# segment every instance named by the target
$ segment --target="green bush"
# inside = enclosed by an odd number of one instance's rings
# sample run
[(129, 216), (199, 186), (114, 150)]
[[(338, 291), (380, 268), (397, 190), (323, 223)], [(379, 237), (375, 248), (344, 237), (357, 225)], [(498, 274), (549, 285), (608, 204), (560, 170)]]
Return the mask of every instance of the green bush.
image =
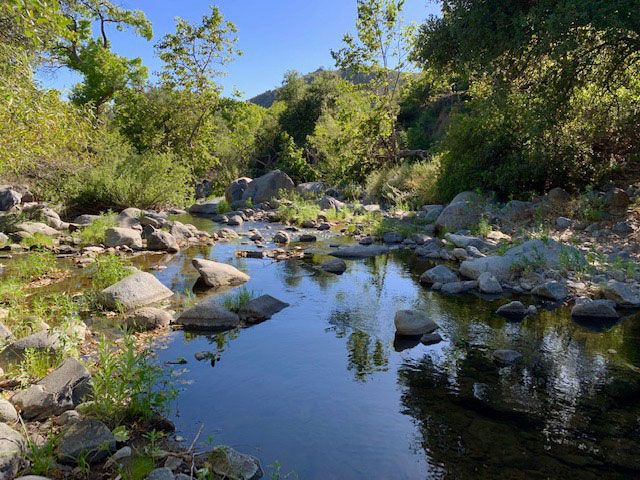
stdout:
[(68, 205), (79, 211), (103, 211), (109, 209), (122, 209), (130, 207), (149, 209), (171, 206), (183, 206), (191, 200), (192, 178), (188, 168), (176, 161), (175, 156), (169, 153), (142, 153), (105, 161), (96, 167), (79, 172), (70, 183), (66, 193)]
[(394, 205), (410, 205), (417, 208), (426, 204), (436, 203), (439, 199), (436, 188), (440, 172), (440, 161), (436, 158), (430, 161), (421, 161), (413, 163), (408, 162), (399, 166), (378, 170), (370, 174), (367, 178), (366, 192), (369, 197), (377, 201), (390, 203)]
[(123, 279), (131, 274), (129, 263), (124, 259), (115, 255), (103, 255), (98, 257), (92, 267), (92, 272), (91, 276), (92, 286), (94, 290), (99, 291), (112, 285)]
[(116, 225), (115, 214), (108, 212), (108, 213), (100, 215), (100, 217), (92, 221), (93, 222), (80, 231), (79, 236), (82, 246), (96, 245), (105, 242), (105, 234), (108, 229)]

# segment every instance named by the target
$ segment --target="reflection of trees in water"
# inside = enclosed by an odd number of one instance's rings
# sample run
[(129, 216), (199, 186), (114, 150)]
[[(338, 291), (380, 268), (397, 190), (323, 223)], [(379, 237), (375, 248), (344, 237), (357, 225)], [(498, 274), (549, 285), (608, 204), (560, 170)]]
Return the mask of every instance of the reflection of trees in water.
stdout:
[(208, 357), (211, 362), (211, 366), (215, 366), (215, 363), (221, 359), (221, 355), (226, 349), (230, 342), (238, 338), (241, 330), (239, 327), (235, 329), (213, 334), (200, 334), (202, 333), (184, 331), (183, 334), (185, 343), (189, 343), (194, 340), (201, 338), (205, 338), (208, 344), (215, 346), (215, 351), (210, 352), (212, 356)]
[(380, 340), (361, 330), (357, 329), (353, 330), (347, 327), (341, 326), (335, 326), (327, 330), (333, 330), (338, 338), (344, 338), (348, 336), (346, 345), (348, 353), (348, 361), (347, 370), (354, 372), (356, 380), (365, 382), (369, 376), (375, 372), (388, 371), (389, 353)]

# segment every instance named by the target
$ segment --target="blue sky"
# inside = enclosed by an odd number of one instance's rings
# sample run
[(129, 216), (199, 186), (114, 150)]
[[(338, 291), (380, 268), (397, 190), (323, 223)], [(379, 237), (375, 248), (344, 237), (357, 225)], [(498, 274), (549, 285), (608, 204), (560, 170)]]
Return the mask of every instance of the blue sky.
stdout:
[[(321, 67), (334, 68), (329, 49), (339, 49), (343, 34), (354, 29), (356, 14), (356, 0), (219, 0), (213, 3), (219, 7), (225, 18), (234, 22), (238, 28), (238, 47), (245, 54), (228, 66), (228, 75), (219, 81), (225, 88), (225, 94), (230, 94), (234, 85), (248, 98), (280, 85), (284, 74), (288, 70), (296, 70), (304, 74)], [(154, 38), (149, 42), (128, 32), (118, 32), (114, 29), (109, 33), (113, 50), (119, 54), (130, 57), (141, 57), (151, 73), (160, 70), (161, 64), (154, 54), (153, 46), (164, 34), (174, 31), (174, 16), (196, 21), (209, 11), (210, 0), (125, 0), (122, 4), (127, 8), (143, 10), (153, 24)], [(430, 0), (406, 0), (404, 15), (406, 21), (422, 22), (429, 14), (439, 13), (438, 5)], [(59, 69), (55, 73), (47, 72), (39, 76), (44, 85), (67, 91), (79, 78), (65, 69)]]

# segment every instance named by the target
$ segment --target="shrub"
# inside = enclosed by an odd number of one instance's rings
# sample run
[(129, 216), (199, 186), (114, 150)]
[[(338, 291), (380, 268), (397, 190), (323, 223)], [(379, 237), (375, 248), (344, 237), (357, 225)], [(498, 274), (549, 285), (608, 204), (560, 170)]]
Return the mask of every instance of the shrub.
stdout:
[(116, 283), (131, 274), (128, 262), (124, 258), (111, 254), (98, 257), (93, 265), (91, 278), (92, 284), (92, 288), (97, 291), (102, 290)]
[(36, 280), (45, 276), (55, 270), (57, 267), (55, 256), (51, 252), (45, 251), (39, 252), (31, 252), (14, 261), (7, 267), (6, 272), (9, 277), (19, 281), (28, 282)]
[(99, 244), (105, 242), (105, 234), (108, 229), (116, 225), (115, 214), (109, 212), (102, 215), (80, 231), (79, 236), (82, 245), (86, 246)]
[(231, 208), (228, 202), (224, 199), (219, 202), (217, 207), (217, 211), (219, 214), (223, 214), (227, 213), (231, 211)]
[(40, 233), (35, 233), (30, 237), (25, 238), (21, 241), (21, 245), (27, 248), (36, 247), (54, 247), (54, 241), (51, 236)]
[(104, 211), (108, 209), (118, 210), (129, 207), (148, 209), (186, 205), (191, 199), (191, 174), (187, 167), (177, 162), (175, 156), (169, 153), (156, 153), (149, 152), (141, 154), (130, 154), (125, 157), (105, 161), (96, 167), (82, 171), (75, 176), (66, 192), (70, 206), (76, 210), (87, 211)]
[(436, 186), (440, 172), (440, 165), (438, 157), (430, 161), (421, 161), (413, 163), (408, 162), (398, 166), (379, 170), (368, 175), (366, 188), (367, 194), (370, 198), (383, 202), (388, 202), (394, 205), (409, 204), (418, 207), (423, 205), (437, 202), (439, 198), (436, 191)]

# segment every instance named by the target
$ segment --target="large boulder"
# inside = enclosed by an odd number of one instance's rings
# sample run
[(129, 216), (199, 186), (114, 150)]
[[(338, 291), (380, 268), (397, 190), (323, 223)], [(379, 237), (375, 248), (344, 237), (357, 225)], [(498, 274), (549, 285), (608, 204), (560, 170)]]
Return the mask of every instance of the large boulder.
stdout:
[(426, 271), (421, 275), (420, 280), (421, 283), (432, 284), (438, 283), (445, 284), (457, 281), (457, 277), (455, 273), (454, 273), (444, 265), (438, 265)]
[(54, 415), (58, 415), (74, 408), (83, 401), (83, 398), (91, 394), (90, 373), (79, 361), (73, 358), (68, 358), (63, 364), (40, 381), (26, 389), (18, 392), (11, 397), (11, 401), (20, 412), (23, 417), (28, 420), (39, 419), (44, 419)]
[(394, 319), (394, 324), (398, 335), (413, 336), (422, 335), (427, 333), (431, 333), (438, 328), (436, 324), (423, 313), (415, 310), (401, 310), (396, 312)]
[(611, 190), (607, 191), (604, 197), (605, 204), (610, 210), (615, 211), (622, 211), (626, 210), (629, 205), (630, 201), (629, 195), (626, 192), (626, 191), (619, 188), (612, 188)]
[(20, 205), (22, 198), (22, 194), (15, 190), (9, 187), (5, 186), (0, 188), (0, 211), (9, 211), (15, 206)]
[(621, 307), (632, 308), (640, 307), (640, 297), (637, 292), (633, 290), (625, 283), (614, 280), (609, 280), (605, 286), (604, 290), (604, 294), (607, 299), (613, 301), (617, 305)]
[(374, 245), (351, 245), (353, 246), (340, 247), (331, 252), (330, 255), (339, 258), (345, 258), (349, 259), (358, 258), (369, 258), (388, 253), (390, 251), (389, 247)]
[(231, 203), (243, 200), (243, 196), (250, 184), (253, 180), (247, 177), (242, 177), (237, 179), (236, 179), (229, 184), (225, 190), (225, 199), (230, 205)]
[(136, 331), (146, 331), (168, 327), (173, 319), (172, 315), (168, 312), (164, 310), (152, 307), (144, 307), (134, 311), (125, 318), (125, 325), (129, 328)]
[(175, 237), (171, 234), (167, 232), (160, 230), (156, 230), (147, 236), (147, 246), (148, 250), (155, 251), (165, 251), (169, 253), (177, 253), (179, 250), (179, 246), (177, 241)]
[(198, 203), (191, 205), (188, 209), (189, 213), (193, 214), (208, 215), (213, 215), (218, 214), (218, 207), (220, 203), (224, 200), (224, 197), (219, 197), (202, 203)]
[(435, 222), (436, 226), (449, 232), (454, 232), (461, 229), (467, 229), (476, 226), (481, 219), (482, 214), (484, 210), (483, 206), (486, 202), (485, 198), (475, 192), (468, 192), (459, 193), (442, 212)]
[(105, 246), (112, 247), (125, 246), (135, 248), (142, 248), (142, 239), (140, 231), (129, 228), (112, 227), (105, 231)]
[(428, 223), (434, 223), (438, 218), (443, 211), (445, 207), (442, 205), (426, 205), (421, 208), (424, 213), (421, 217)]
[(86, 418), (71, 424), (68, 429), (64, 430), (58, 441), (56, 451), (58, 458), (61, 463), (74, 465), (82, 458), (89, 464), (94, 464), (103, 460), (112, 452), (116, 450), (116, 441), (114, 436), (107, 426), (98, 420)]
[(289, 306), (289, 304), (281, 301), (269, 295), (263, 295), (248, 302), (241, 307), (238, 313), (241, 320), (247, 323), (257, 323), (268, 319), (278, 312)]
[(12, 230), (16, 232), (21, 231), (27, 232), (31, 234), (41, 234), (50, 236), (54, 236), (59, 234), (60, 232), (44, 223), (38, 222), (22, 222), (13, 226)]
[(322, 194), (326, 189), (325, 185), (321, 182), (306, 182), (308, 183), (303, 183), (296, 186), (296, 190), (301, 196), (306, 197), (310, 197)]
[(189, 309), (180, 314), (175, 323), (182, 326), (186, 329), (201, 330), (211, 330), (215, 331), (222, 330), (227, 330), (235, 327), (240, 324), (240, 319), (237, 314), (228, 310), (218, 303), (215, 297), (208, 297)]
[(250, 278), (249, 276), (230, 265), (202, 259), (193, 259), (192, 263), (198, 272), (205, 285), (215, 288), (230, 286), (236, 286), (247, 282)]
[(319, 200), (318, 203), (319, 207), (324, 210), (334, 209), (336, 210), (340, 210), (344, 208), (346, 204), (342, 202), (331, 196), (326, 196)]
[(294, 190), (294, 184), (290, 177), (285, 173), (279, 170), (274, 170), (250, 182), (248, 186), (242, 195), (242, 200), (252, 200), (254, 204), (265, 202), (280, 196), (280, 192), (284, 190), (288, 192)]
[(137, 272), (110, 286), (101, 291), (98, 295), (98, 300), (103, 307), (114, 310), (122, 309), (127, 311), (163, 300), (173, 295), (173, 292), (162, 284), (155, 276), (146, 272)]
[(534, 239), (510, 249), (502, 256), (491, 256), (466, 260), (460, 264), (460, 273), (468, 278), (476, 279), (484, 272), (488, 272), (494, 275), (501, 282), (508, 281), (514, 272), (521, 266), (533, 265), (541, 267), (558, 267), (562, 258), (578, 265), (583, 265), (585, 261), (583, 255), (574, 247), (562, 244), (551, 239), (544, 240)]
[(25, 440), (21, 434), (4, 423), (0, 423), (0, 479), (5, 480), (10, 480), (15, 478), (20, 468), (23, 461), (25, 451), (27, 446)]

